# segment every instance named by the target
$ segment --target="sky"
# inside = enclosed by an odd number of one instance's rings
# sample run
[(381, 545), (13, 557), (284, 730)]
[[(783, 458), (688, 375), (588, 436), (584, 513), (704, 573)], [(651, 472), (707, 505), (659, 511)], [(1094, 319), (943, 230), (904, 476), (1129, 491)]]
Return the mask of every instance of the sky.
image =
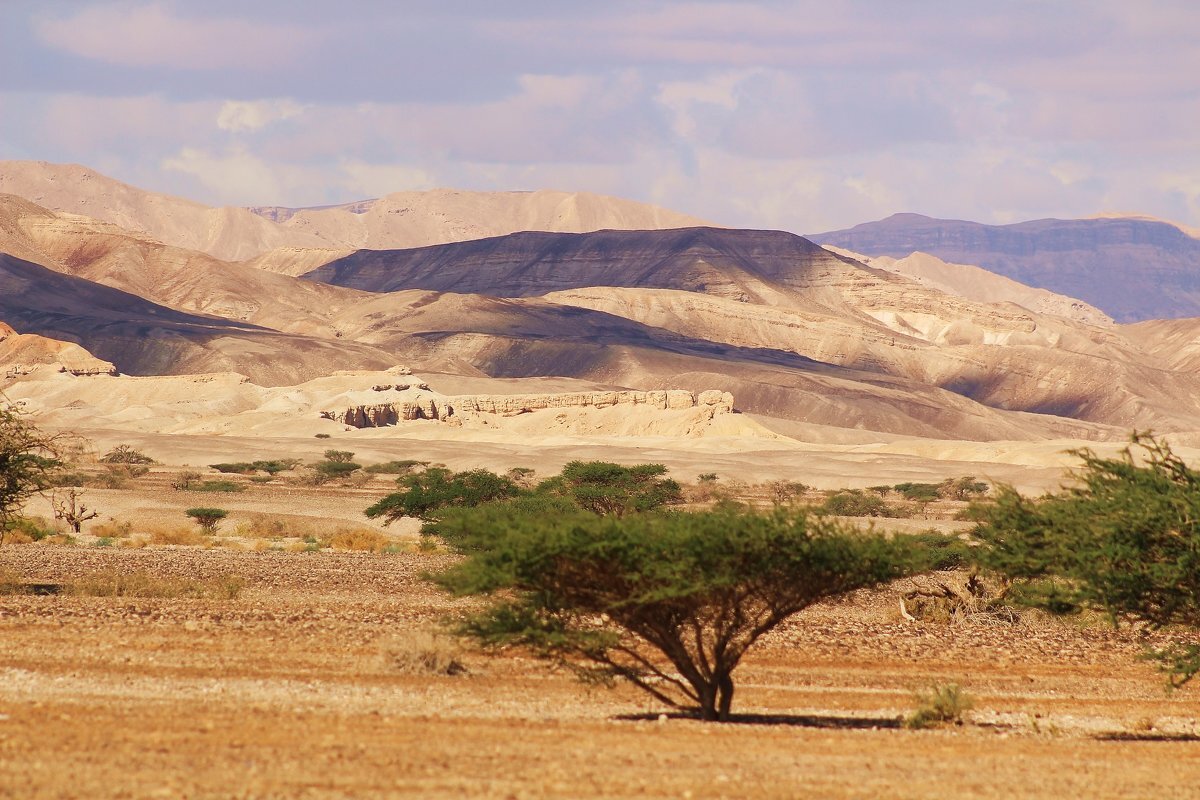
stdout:
[(118, 1), (0, 0), (0, 158), (81, 163), (134, 185), (218, 205), (323, 205), (429, 188), (593, 191), (661, 205), (725, 225), (817, 233), (905, 211), (994, 223), (1123, 211), (1200, 225), (1200, 2), (1158, 0), (1023, 2), (956, 0), (776, 2), (475, 2), (258, 0)]

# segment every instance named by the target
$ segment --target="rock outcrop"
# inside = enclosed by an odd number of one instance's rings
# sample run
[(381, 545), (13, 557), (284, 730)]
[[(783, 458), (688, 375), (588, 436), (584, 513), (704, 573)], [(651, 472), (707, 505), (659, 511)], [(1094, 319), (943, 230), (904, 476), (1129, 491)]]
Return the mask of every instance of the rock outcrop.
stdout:
[(731, 393), (711, 390), (694, 393), (684, 390), (583, 392), (554, 394), (488, 395), (444, 396), (431, 391), (425, 383), (414, 383), (374, 386), (373, 391), (398, 392), (403, 396), (383, 402), (354, 405), (341, 409), (320, 411), (321, 417), (334, 420), (356, 428), (381, 427), (414, 420), (433, 420), (457, 422), (481, 415), (508, 417), (549, 409), (588, 408), (602, 409), (617, 406), (642, 407), (648, 410), (675, 410), (699, 408), (707, 412), (709, 417), (733, 412), (733, 398)]
[(97, 358), (78, 344), (53, 339), (33, 334), (20, 334), (5, 323), (0, 322), (0, 376), (10, 378), (26, 375), (44, 365), (53, 365), (60, 371), (78, 376), (103, 375), (118, 375), (116, 367), (110, 362)]

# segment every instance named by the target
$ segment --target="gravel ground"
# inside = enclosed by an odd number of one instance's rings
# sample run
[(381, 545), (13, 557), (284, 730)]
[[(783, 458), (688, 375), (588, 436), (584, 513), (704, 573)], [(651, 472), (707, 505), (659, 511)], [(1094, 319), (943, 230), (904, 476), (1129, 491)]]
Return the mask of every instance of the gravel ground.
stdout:
[[(64, 582), (98, 571), (144, 572), (167, 579), (207, 580), (238, 575), (246, 587), (236, 599), (143, 599), (67, 596), (0, 596), (0, 797), (314, 797), (957, 797), (1184, 797), (1200, 795), (1200, 760), (1196, 755), (1200, 694), (1191, 686), (1168, 696), (1152, 666), (1136, 660), (1142, 644), (1127, 632), (1034, 618), (1011, 625), (982, 618), (957, 625), (903, 622), (898, 612), (898, 586), (811, 609), (775, 633), (740, 667), (737, 706), (747, 724), (720, 725), (673, 717), (632, 690), (588, 688), (542, 663), (516, 655), (465, 654), (467, 676), (405, 674), (389, 657), (414, 629), (424, 629), (465, 606), (432, 589), (420, 576), (447, 562), (439, 554), (287, 553), (170, 548), (124, 549), (21, 545), (0, 547), (0, 570), (29, 581)], [(913, 691), (947, 681), (961, 683), (977, 701), (966, 726), (909, 732), (896, 721), (914, 706)]]

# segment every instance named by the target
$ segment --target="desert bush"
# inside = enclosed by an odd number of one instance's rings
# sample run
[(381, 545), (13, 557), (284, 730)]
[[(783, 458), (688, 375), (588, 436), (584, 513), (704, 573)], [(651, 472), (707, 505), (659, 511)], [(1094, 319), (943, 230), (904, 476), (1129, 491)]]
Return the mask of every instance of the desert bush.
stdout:
[(509, 469), (505, 476), (522, 490), (531, 490), (536, 484), (536, 470), (525, 467), (514, 467)]
[(14, 544), (20, 544), (43, 541), (55, 535), (59, 532), (52, 523), (44, 518), (36, 516), (30, 517), (23, 516), (11, 518), (9, 522), (5, 541)]
[(246, 487), (243, 483), (227, 480), (206, 480), (192, 485), (189, 490), (196, 492), (229, 493), (236, 493), (245, 491)]
[(331, 438), (331, 434), (325, 433), (318, 433), (313, 436), (319, 439), (327, 439)]
[(325, 460), (314, 464), (311, 466), (322, 483), (332, 480), (347, 478), (362, 468), (357, 462)]
[(200, 481), (202, 477), (199, 472), (188, 470), (177, 472), (170, 481), (171, 488), (178, 491), (186, 491), (191, 490), (194, 485)]
[(459, 506), (472, 506), (514, 496), (520, 491), (510, 479), (483, 469), (454, 473), (447, 469), (432, 467), (419, 473), (401, 476), (396, 482), (403, 490), (387, 496), (368, 508), (365, 513), (370, 518), (384, 517), (390, 522), (407, 516), (430, 520), (444, 508)]
[(972, 532), (983, 545), (975, 552), (979, 563), (1014, 580), (1010, 600), (1061, 614), (1090, 608), (1104, 611), (1115, 625), (1124, 621), (1136, 622), (1152, 630), (1173, 630), (1173, 642), (1146, 655), (1157, 660), (1174, 685), (1184, 684), (1200, 672), (1200, 511), (1200, 474), (1175, 455), (1165, 441), (1135, 432), (1132, 445), (1115, 458), (1103, 458), (1086, 449), (1073, 452), (1083, 463), (1075, 475), (1076, 485), (1036, 499), (1025, 498), (1010, 486), (999, 486), (993, 500), (975, 506), (979, 523)]
[(818, 507), (821, 512), (832, 515), (850, 517), (899, 517), (904, 515), (902, 510), (890, 505), (877, 495), (865, 493), (861, 490), (843, 490), (833, 494), (826, 498), (822, 505)]
[(353, 462), (355, 452), (333, 449), (329, 449), (324, 452), (323, 457), (325, 461), (336, 463), (349, 463)]
[(896, 484), (893, 488), (907, 500), (918, 502), (929, 502), (941, 498), (941, 485), (929, 483), (919, 483), (907, 482)]
[(428, 466), (429, 462), (425, 462), (413, 460), (394, 460), (392, 461), (369, 465), (364, 468), (367, 473), (378, 474), (403, 475), (409, 473), (420, 467)]
[(387, 665), (403, 674), (418, 675), (443, 675), (452, 676), (464, 674), (468, 671), (462, 662), (462, 648), (455, 639), (438, 631), (418, 629), (400, 632), (384, 639), (379, 648)]
[(288, 471), (296, 468), (301, 463), (301, 459), (290, 458), (285, 459), (259, 460), (252, 462), (251, 466), (256, 470), (265, 472), (273, 476), (281, 472)]
[(221, 463), (208, 465), (210, 468), (225, 474), (252, 474), (258, 470), (252, 463), (246, 462), (231, 462), (229, 463)]
[(962, 725), (964, 714), (974, 706), (974, 699), (957, 684), (935, 685), (926, 691), (916, 693), (916, 709), (904, 719), (904, 727), (911, 729), (924, 729), (951, 724)]
[(210, 534), (215, 532), (220, 521), (228, 516), (228, 511), (223, 509), (207, 507), (197, 507), (185, 510), (185, 514), (195, 520), (205, 532)]
[[(161, 526), (155, 526), (145, 532), (148, 544), (163, 546), (169, 545), (184, 546), (196, 546), (206, 544), (209, 540), (204, 534), (193, 529), (182, 526), (175, 527)], [(211, 533), (211, 531), (202, 525), (202, 529), (206, 532)]]
[(946, 499), (962, 501), (970, 500), (985, 494), (990, 490), (989, 484), (976, 480), (974, 476), (967, 476), (954, 479), (947, 479), (938, 485), (938, 492), (941, 497)]
[(99, 461), (106, 464), (123, 464), (146, 465), (157, 463), (152, 458), (126, 444), (120, 444), (108, 451)]
[(329, 535), (323, 538), (320, 544), (331, 549), (338, 550), (377, 552), (383, 551), (389, 543), (389, 538), (380, 532), (370, 528), (339, 528)]
[(250, 476), (248, 480), (252, 483), (257, 484), (264, 484), (273, 482), (276, 479), (271, 475), (266, 475), (262, 476), (258, 475)]
[(702, 473), (697, 476), (698, 483), (712, 483), (718, 481), (718, 474), (710, 472), (708, 473)]
[(133, 526), (131, 522), (127, 521), (117, 522), (115, 519), (110, 521), (98, 523), (92, 527), (91, 531), (93, 535), (104, 538), (115, 539), (119, 539), (131, 535), (133, 531)]
[(86, 486), (92, 480), (93, 476), (88, 473), (70, 470), (65, 470), (56, 472), (52, 475), (49, 482), (51, 487), (73, 487), (80, 488)]
[(100, 473), (89, 483), (105, 489), (121, 489), (126, 487), (129, 481), (145, 475), (150, 471), (146, 465), (127, 463), (109, 463), (105, 465), (105, 471)]
[(809, 487), (802, 483), (785, 480), (777, 480), (766, 483), (767, 493), (774, 505), (786, 505), (804, 493)]
[(802, 510), (777, 510), (771, 514), (739, 512), (653, 513), (600, 516), (577, 510), (533, 514), (518, 501), (446, 510), (442, 519), (428, 526), (465, 558), (435, 577), (439, 584), (459, 595), (481, 595), (491, 600), (485, 610), (470, 617), (460, 631), (487, 646), (523, 645), (563, 663), (588, 680), (624, 679), (667, 705), (697, 707), (703, 719), (729, 720), (734, 692), (733, 673), (745, 652), (765, 633), (816, 602), (896, 578), (917, 569), (918, 554), (905, 540), (862, 533)]
[(61, 467), (57, 450), (59, 439), (43, 432), (27, 420), (19, 411), (12, 407), (0, 406), (0, 545), (4, 541), (26, 500), (51, 488), (53, 476)]

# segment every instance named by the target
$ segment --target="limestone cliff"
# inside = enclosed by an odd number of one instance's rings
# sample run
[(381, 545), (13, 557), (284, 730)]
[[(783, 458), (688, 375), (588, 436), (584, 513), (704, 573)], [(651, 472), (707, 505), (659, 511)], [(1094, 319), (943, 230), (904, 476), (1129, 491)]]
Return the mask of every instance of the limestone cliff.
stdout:
[(379, 402), (355, 404), (343, 408), (320, 411), (321, 417), (334, 420), (356, 428), (381, 427), (413, 420), (439, 420), (453, 424), (484, 415), (508, 417), (549, 409), (590, 408), (603, 409), (617, 406), (640, 407), (650, 411), (701, 409), (710, 420), (714, 415), (733, 413), (733, 398), (730, 393), (713, 390), (703, 391), (696, 394), (685, 390), (584, 392), (551, 394), (479, 395), (447, 396), (431, 391), (426, 383), (419, 382), (376, 385), (372, 391), (385, 394)]

